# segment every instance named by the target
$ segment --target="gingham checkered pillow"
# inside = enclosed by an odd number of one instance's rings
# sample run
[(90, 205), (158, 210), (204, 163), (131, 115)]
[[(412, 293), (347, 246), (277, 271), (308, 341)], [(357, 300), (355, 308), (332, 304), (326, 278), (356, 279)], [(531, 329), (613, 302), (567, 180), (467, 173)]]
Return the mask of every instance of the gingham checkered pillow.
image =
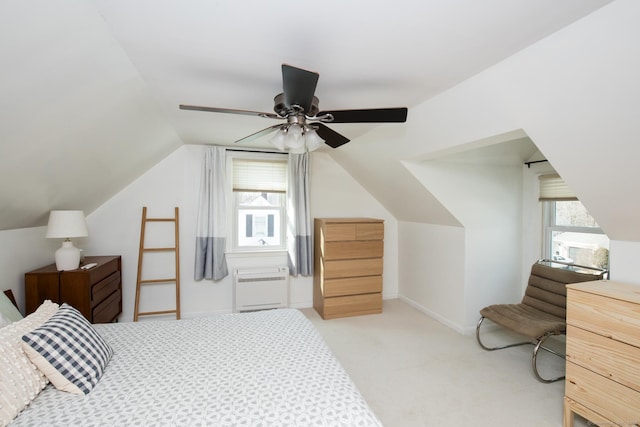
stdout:
[(57, 389), (76, 394), (88, 394), (98, 382), (113, 354), (113, 350), (109, 344), (105, 342), (93, 327), (82, 315), (78, 310), (65, 303), (59, 309), (52, 317), (38, 328), (22, 337), (24, 350), (30, 359), (44, 374)]

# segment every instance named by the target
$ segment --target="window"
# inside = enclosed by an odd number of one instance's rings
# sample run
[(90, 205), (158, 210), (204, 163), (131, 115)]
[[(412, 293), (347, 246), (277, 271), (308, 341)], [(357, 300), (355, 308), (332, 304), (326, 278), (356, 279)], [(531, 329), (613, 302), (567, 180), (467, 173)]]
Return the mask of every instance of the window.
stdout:
[(597, 223), (584, 206), (571, 191), (559, 176), (540, 176), (540, 200), (543, 205), (544, 246), (543, 251), (543, 256), (548, 259), (597, 268), (609, 269), (609, 240)]
[(286, 246), (285, 230), (286, 210), (287, 161), (283, 159), (283, 155), (253, 157), (255, 156), (233, 155), (231, 165), (234, 216), (232, 245), (234, 250), (241, 251), (284, 250)]

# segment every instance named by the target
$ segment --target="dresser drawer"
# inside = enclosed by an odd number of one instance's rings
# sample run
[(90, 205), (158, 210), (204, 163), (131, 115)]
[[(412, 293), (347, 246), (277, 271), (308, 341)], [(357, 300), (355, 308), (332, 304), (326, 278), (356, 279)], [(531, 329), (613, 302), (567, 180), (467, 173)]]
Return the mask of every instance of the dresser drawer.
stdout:
[(567, 336), (566, 359), (581, 366), (636, 390), (640, 390), (640, 348), (616, 341), (588, 331), (583, 330), (574, 326), (567, 325)]
[(370, 259), (344, 260), (330, 260), (322, 261), (322, 272), (325, 280), (327, 279), (353, 277), (370, 276), (382, 275), (383, 269), (383, 262), (382, 258), (372, 258)]
[(569, 362), (566, 367), (566, 386), (565, 393), (568, 398), (573, 400), (612, 421), (621, 425), (634, 425), (639, 422), (640, 393), (573, 363)]
[(373, 258), (381, 258), (383, 255), (384, 245), (382, 240), (376, 240), (372, 241), (349, 241), (327, 242), (322, 249), (322, 255), (325, 260), (344, 259)]
[(120, 279), (120, 272), (116, 271), (106, 278), (91, 287), (91, 298), (94, 304), (99, 304), (106, 298), (116, 290), (119, 289)]
[(340, 317), (382, 313), (382, 297), (380, 293), (371, 294), (344, 296), (329, 298), (324, 299), (324, 319), (328, 319)]
[(604, 298), (593, 294), (572, 289), (568, 289), (567, 320), (568, 324), (592, 331), (604, 336), (613, 338), (619, 341), (640, 347), (640, 335), (638, 331), (640, 327), (640, 304), (609, 298)]
[(108, 323), (114, 321), (121, 311), (121, 291), (118, 289), (107, 298), (95, 307), (92, 311), (93, 323)]
[(378, 293), (382, 291), (382, 276), (367, 276), (363, 277), (358, 277), (338, 279), (328, 279), (324, 281), (323, 297), (328, 297), (363, 294), (368, 293)]
[(356, 225), (356, 240), (382, 240), (384, 237), (384, 225), (381, 221), (376, 223), (361, 223)]
[(384, 226), (383, 222), (364, 222), (360, 223), (344, 222), (346, 223), (338, 222), (334, 223), (324, 223), (324, 240), (327, 242), (334, 241), (357, 240), (382, 240), (384, 237)]

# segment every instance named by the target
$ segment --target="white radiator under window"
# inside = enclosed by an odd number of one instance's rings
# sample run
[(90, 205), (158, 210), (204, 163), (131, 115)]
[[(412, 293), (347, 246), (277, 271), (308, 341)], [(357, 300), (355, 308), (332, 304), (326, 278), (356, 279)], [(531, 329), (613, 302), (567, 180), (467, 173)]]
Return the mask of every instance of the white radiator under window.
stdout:
[(234, 277), (234, 311), (238, 312), (245, 311), (279, 308), (283, 308), (288, 306), (289, 289), (289, 272), (288, 267), (277, 267), (273, 268), (251, 269), (241, 269), (235, 270)]

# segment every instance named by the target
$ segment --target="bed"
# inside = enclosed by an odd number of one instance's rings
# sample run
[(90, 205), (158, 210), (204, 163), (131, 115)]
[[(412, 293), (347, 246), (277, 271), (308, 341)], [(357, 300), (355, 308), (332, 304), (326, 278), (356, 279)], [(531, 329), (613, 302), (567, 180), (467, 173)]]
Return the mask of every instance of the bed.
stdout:
[(133, 426), (381, 426), (380, 422), (312, 324), (300, 311), (292, 308), (248, 313), (215, 315), (210, 317), (173, 321), (151, 321), (93, 325), (94, 330), (113, 350), (100, 378), (88, 394), (74, 394), (59, 390), (51, 384), (46, 385), (9, 425), (18, 427), (39, 425), (56, 426)]

